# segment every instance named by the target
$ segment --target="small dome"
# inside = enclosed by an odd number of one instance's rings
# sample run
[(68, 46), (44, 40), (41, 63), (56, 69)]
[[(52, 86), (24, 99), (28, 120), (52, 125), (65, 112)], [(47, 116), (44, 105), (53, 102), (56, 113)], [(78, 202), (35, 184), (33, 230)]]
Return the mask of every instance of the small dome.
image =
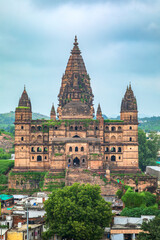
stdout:
[(68, 116), (74, 117), (77, 118), (81, 118), (81, 116), (91, 117), (90, 116), (90, 109), (88, 105), (83, 103), (79, 101), (75, 102), (72, 101), (68, 103), (63, 107), (62, 111), (62, 115), (63, 117)]

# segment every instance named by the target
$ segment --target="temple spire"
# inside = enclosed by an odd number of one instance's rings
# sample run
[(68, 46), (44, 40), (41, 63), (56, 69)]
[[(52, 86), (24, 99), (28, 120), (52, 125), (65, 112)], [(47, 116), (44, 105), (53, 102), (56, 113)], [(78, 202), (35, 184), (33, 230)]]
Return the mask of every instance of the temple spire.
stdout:
[(31, 102), (28, 96), (25, 85), (24, 84), (24, 89), (20, 99), (19, 102), (18, 106), (21, 107), (29, 107), (31, 111)]
[(102, 113), (100, 103), (98, 105), (96, 116), (97, 119), (101, 119), (102, 117)]
[(50, 114), (50, 119), (55, 120), (56, 120), (56, 114), (54, 106), (54, 104), (52, 104), (52, 106)]

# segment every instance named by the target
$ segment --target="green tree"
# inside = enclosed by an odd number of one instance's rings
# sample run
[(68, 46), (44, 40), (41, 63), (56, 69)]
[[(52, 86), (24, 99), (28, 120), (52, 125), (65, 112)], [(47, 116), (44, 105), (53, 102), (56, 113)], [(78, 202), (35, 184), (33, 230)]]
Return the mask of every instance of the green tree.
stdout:
[(160, 147), (160, 139), (158, 135), (154, 133), (150, 134), (151, 139), (149, 140), (147, 140), (146, 135), (144, 131), (140, 129), (138, 132), (138, 136), (139, 150), (139, 166), (142, 171), (144, 171), (146, 170), (146, 166), (152, 165), (156, 165), (157, 158), (157, 154)]
[(151, 220), (147, 223), (148, 222), (143, 222), (142, 226), (141, 227), (144, 232), (139, 233), (138, 238), (138, 240), (160, 240), (160, 217), (157, 217)]
[(100, 187), (97, 185), (92, 186), (91, 184), (83, 185), (76, 183), (71, 186), (60, 189), (56, 191), (53, 191), (49, 198), (45, 203), (46, 217), (46, 227), (49, 229), (44, 234), (43, 239), (49, 240), (55, 233), (62, 238), (69, 240), (73, 239), (74, 240), (97, 240), (101, 239), (104, 233), (104, 228), (110, 224), (112, 215), (111, 210), (110, 204), (105, 201), (100, 194)]

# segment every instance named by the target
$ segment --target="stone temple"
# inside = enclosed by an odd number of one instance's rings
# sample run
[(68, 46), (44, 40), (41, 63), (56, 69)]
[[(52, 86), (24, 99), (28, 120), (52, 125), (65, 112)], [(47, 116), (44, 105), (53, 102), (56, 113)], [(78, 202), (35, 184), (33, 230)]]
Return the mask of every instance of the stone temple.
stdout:
[(130, 84), (127, 88), (121, 103), (120, 116), (120, 120), (104, 120), (100, 106), (99, 104), (96, 113), (96, 118), (94, 117), (93, 96), (90, 78), (88, 74), (78, 45), (77, 38), (75, 37), (74, 45), (69, 58), (65, 72), (62, 78), (60, 91), (58, 96), (59, 102), (57, 110), (57, 115), (53, 104), (50, 113), (50, 120), (32, 120), (32, 114), (31, 101), (27, 93), (26, 89), (24, 89), (15, 113), (15, 164), (14, 171), (51, 171), (49, 172), (63, 171), (67, 168), (78, 168), (87, 169), (95, 171), (104, 171), (108, 168), (110, 171), (127, 172), (138, 172), (138, 134), (137, 103)]

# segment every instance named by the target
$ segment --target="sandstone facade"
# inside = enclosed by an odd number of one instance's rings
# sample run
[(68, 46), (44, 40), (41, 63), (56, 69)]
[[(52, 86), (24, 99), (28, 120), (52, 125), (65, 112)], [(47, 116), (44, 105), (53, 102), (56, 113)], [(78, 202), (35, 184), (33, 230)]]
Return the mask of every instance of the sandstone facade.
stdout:
[(32, 114), (31, 103), (25, 88), (22, 94), (15, 115), (15, 166), (14, 171), (61, 171), (67, 168), (74, 168), (79, 167), (89, 169), (96, 171), (104, 171), (109, 168), (112, 171), (134, 172), (138, 171), (138, 136), (137, 103), (130, 84), (127, 89), (121, 104), (121, 120), (103, 120), (100, 104), (98, 107), (95, 121), (94, 117), (93, 95), (90, 83), (90, 78), (86, 70), (85, 65), (78, 46), (77, 38), (75, 38), (74, 46), (66, 68), (65, 73), (62, 78), (62, 82), (59, 95), (59, 104), (57, 110), (58, 115), (56, 117), (56, 112), (54, 106), (52, 106), (50, 115), (52, 120), (32, 120)]

